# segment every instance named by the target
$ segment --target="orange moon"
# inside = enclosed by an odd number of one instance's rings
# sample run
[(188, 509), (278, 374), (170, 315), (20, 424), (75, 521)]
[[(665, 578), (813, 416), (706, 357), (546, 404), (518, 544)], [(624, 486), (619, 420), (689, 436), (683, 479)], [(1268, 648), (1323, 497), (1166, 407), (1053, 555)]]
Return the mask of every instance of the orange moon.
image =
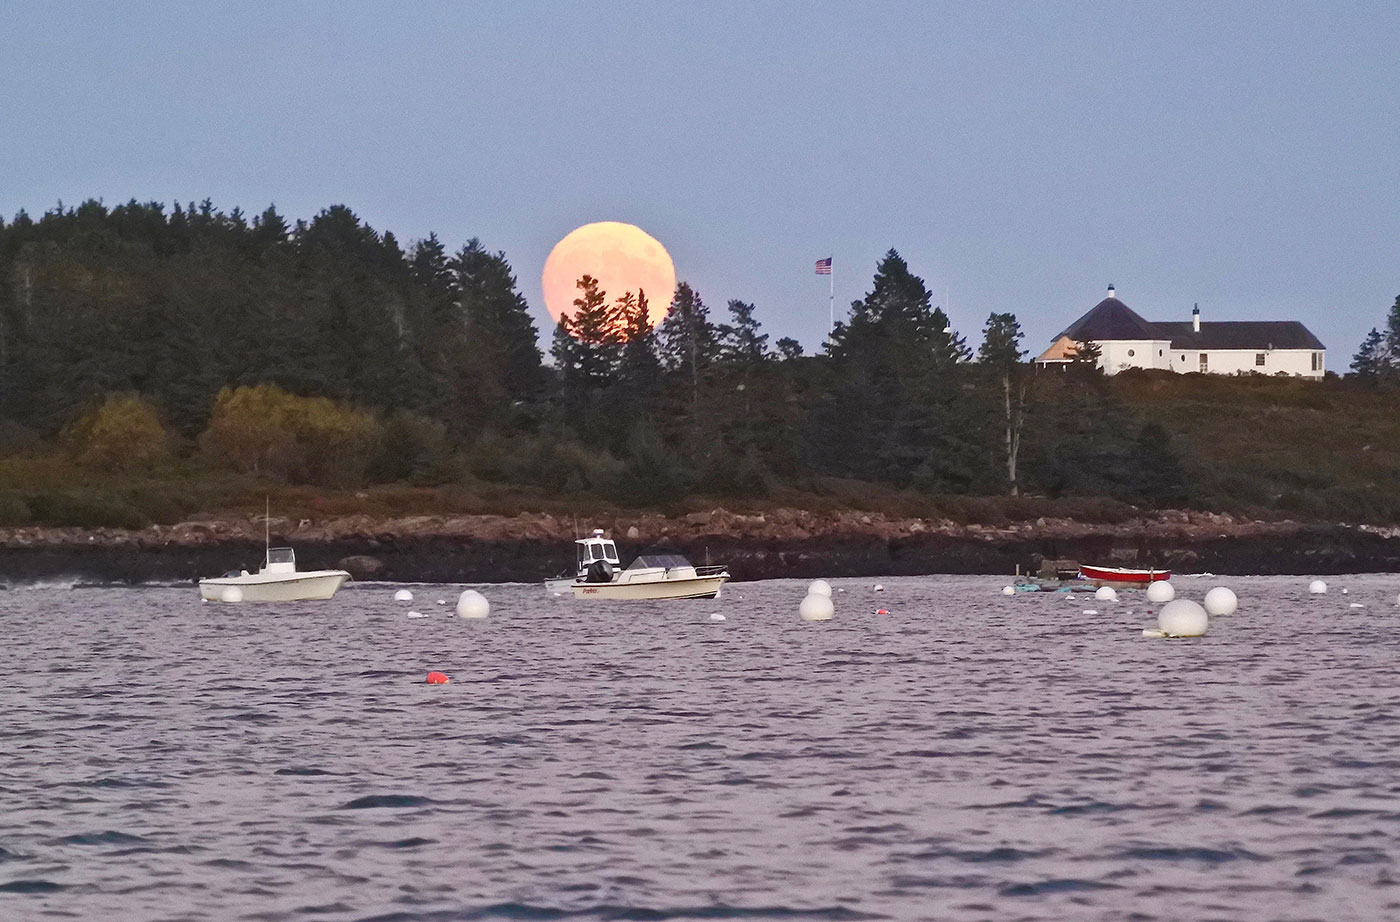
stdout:
[(676, 276), (672, 259), (662, 244), (635, 225), (605, 220), (581, 226), (567, 235), (554, 246), (545, 263), (541, 281), (547, 310), (556, 321), (563, 315), (572, 315), (575, 309), (573, 302), (578, 295), (577, 280), (585, 274), (595, 277), (610, 303), (629, 291), (644, 290), (648, 299), (648, 315), (653, 324), (658, 324), (667, 312), (676, 286)]

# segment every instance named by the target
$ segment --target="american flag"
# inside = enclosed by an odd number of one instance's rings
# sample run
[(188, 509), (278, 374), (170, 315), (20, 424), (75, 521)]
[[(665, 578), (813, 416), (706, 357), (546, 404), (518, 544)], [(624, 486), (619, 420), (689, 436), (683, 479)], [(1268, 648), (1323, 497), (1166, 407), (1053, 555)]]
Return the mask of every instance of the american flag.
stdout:
[(832, 275), (832, 257), (820, 259), (815, 262), (815, 273), (818, 275)]

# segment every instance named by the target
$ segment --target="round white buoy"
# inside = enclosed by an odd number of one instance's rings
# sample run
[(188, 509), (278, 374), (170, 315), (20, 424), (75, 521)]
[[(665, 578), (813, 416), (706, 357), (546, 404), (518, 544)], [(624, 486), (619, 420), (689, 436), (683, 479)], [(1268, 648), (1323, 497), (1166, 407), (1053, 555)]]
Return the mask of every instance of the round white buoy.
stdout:
[(243, 594), (241, 589), (236, 586), (228, 586), (223, 589), (220, 596), (221, 601), (229, 603), (238, 603), (243, 601)]
[(1095, 593), (1095, 600), (1112, 601), (1117, 601), (1117, 594), (1114, 588), (1107, 586), (1100, 586)]
[(394, 596), (394, 600), (400, 602), (408, 602), (413, 600), (413, 596), (412, 592), (406, 589), (399, 589)]
[(1309, 592), (1312, 594), (1325, 594), (1328, 589), (1327, 584), (1321, 580), (1314, 580), (1309, 585)]
[(814, 593), (805, 597), (800, 606), (799, 611), (800, 616), (803, 620), (814, 621), (820, 621), (831, 620), (834, 616), (834, 608), (830, 597)]
[(813, 581), (809, 586), (808, 591), (808, 595), (816, 595), (823, 596), (829, 599), (832, 595), (832, 588), (828, 582), (821, 579)]
[(881, 592), (885, 591), (885, 587), (881, 584), (876, 583), (873, 588), (873, 591), (877, 592)]
[(1149, 601), (1159, 604), (1170, 602), (1175, 598), (1175, 590), (1169, 581), (1165, 580), (1149, 582), (1146, 594)]
[(485, 618), (489, 615), (490, 607), (488, 600), (480, 593), (475, 590), (465, 590), (460, 596), (456, 606), (456, 611), (459, 617), (473, 619)]
[(1215, 587), (1208, 591), (1204, 598), (1204, 608), (1210, 617), (1230, 615), (1236, 612), (1238, 608), (1238, 598), (1232, 590), (1226, 587)]
[(1016, 592), (1015, 587), (1009, 585), (1004, 587), (1001, 591), (1003, 595), (1008, 596), (1014, 596)]
[(442, 606), (446, 604), (445, 600), (443, 599), (439, 599), (436, 604)]
[(721, 622), (726, 620), (726, 616), (721, 613), (712, 613), (710, 616), (710, 620), (714, 622)]
[(1209, 619), (1206, 610), (1196, 602), (1186, 599), (1176, 599), (1166, 604), (1158, 614), (1158, 627), (1161, 632), (1171, 637), (1192, 637), (1204, 635), (1208, 627)]

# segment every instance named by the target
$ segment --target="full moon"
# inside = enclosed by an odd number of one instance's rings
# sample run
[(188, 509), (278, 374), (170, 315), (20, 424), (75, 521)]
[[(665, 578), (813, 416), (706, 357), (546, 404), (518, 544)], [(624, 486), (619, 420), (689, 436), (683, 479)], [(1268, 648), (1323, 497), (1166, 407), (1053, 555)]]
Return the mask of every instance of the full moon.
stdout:
[(556, 244), (546, 260), (542, 275), (542, 286), (547, 309), (556, 322), (562, 315), (572, 315), (575, 309), (573, 302), (579, 293), (576, 283), (585, 274), (593, 276), (610, 303), (628, 292), (644, 291), (648, 300), (648, 317), (656, 325), (667, 313), (676, 284), (675, 269), (671, 258), (660, 242), (632, 224), (605, 221), (584, 225), (571, 232)]

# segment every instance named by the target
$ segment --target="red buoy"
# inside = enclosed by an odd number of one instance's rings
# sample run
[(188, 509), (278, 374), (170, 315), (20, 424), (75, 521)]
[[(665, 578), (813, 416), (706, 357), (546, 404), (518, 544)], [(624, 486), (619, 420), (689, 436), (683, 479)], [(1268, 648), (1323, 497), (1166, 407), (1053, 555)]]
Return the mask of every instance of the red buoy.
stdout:
[(889, 614), (889, 610), (881, 608), (876, 610), (874, 614), (880, 615), (884, 615)]
[(448, 676), (444, 673), (439, 671), (430, 671), (426, 677), (426, 684), (434, 685), (449, 684), (450, 680)]

